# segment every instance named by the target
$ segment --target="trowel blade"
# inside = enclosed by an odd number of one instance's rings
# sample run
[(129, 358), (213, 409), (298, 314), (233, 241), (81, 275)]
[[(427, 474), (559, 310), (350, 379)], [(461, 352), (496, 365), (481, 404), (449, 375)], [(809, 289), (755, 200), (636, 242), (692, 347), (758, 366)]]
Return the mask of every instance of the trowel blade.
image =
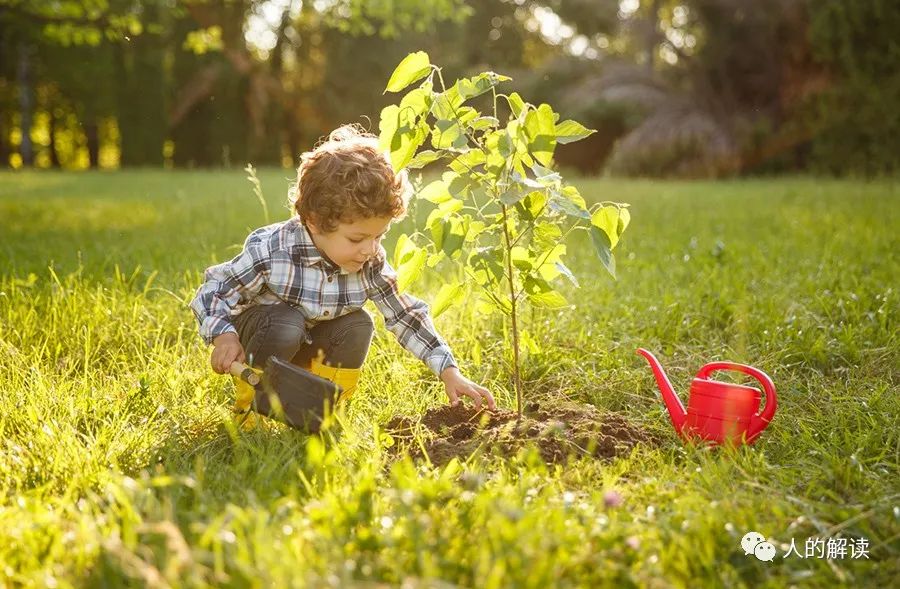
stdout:
[[(323, 420), (333, 409), (342, 391), (341, 387), (330, 381), (288, 362), (270, 356), (266, 362), (261, 383), (256, 388), (254, 409), (259, 413), (284, 422), (298, 430), (315, 433), (319, 431)], [(281, 406), (281, 412), (277, 411), (274, 397)]]

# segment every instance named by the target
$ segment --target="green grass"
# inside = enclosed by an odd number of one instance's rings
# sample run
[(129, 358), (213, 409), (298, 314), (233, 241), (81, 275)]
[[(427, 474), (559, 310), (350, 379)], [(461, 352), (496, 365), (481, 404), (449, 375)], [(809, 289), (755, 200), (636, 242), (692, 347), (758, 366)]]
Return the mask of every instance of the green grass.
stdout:
[[(506, 463), (483, 455), (442, 469), (387, 459), (377, 427), (396, 414), (418, 414), (445, 401), (440, 383), (380, 326), (342, 436), (311, 439), (280, 425), (244, 434), (234, 430), (228, 416), (233, 385), (212, 371), (187, 305), (207, 265), (233, 256), (249, 229), (264, 223), (262, 210), (242, 172), (127, 171), (111, 173), (1, 173), (0, 187), (0, 586), (312, 586), (620, 587), (890, 586), (900, 563), (900, 344), (898, 337), (900, 193), (894, 184), (799, 179), (696, 183), (584, 180), (576, 182), (587, 199), (631, 202), (633, 221), (617, 253), (619, 281), (607, 277), (583, 238), (572, 242), (569, 261), (582, 287), (564, 289), (576, 310), (526, 312), (525, 328), (544, 349), (525, 358), (526, 395), (560, 395), (619, 413), (661, 435), (664, 443), (610, 463), (578, 463), (548, 469), (527, 452)], [(756, 446), (731, 452), (683, 447), (671, 428), (649, 368), (633, 351), (641, 345), (657, 353), (684, 399), (693, 373), (707, 361), (725, 359), (753, 364), (771, 375), (779, 391), (779, 412)], [(478, 318), (469, 304), (436, 319), (467, 374), (490, 387), (503, 407), (513, 406), (502, 323)], [(868, 558), (781, 558), (788, 543), (835, 536), (868, 539)], [(290, 172), (263, 170), (261, 181), (274, 220), (281, 218)], [(780, 550), (774, 562), (761, 562), (741, 551), (740, 537), (752, 529), (772, 538)], [(426, 298), (437, 290), (438, 281), (428, 277), (415, 290)], [(623, 496), (622, 506), (605, 507), (602, 495), (613, 489)], [(483, 351), (481, 364), (472, 356), (476, 340)]]

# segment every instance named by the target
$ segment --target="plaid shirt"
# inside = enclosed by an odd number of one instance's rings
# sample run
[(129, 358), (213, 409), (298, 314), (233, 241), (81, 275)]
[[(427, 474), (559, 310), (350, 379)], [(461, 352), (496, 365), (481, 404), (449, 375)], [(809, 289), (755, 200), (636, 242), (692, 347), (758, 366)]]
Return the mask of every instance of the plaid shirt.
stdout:
[(386, 326), (397, 338), (400, 344), (429, 367), (438, 376), (447, 366), (456, 366), (451, 350), (434, 328), (427, 304), (421, 300), (398, 291), (395, 270), (387, 263), (384, 247), (357, 272), (346, 272), (324, 257), (314, 244), (305, 226), (295, 216), (288, 220), (257, 229), (249, 235), (240, 254), (230, 261), (210, 267), (205, 272), (205, 281), (189, 305), (200, 323), (200, 334), (208, 345), (217, 336), (227, 332), (237, 332), (230, 319), (253, 305), (284, 302), (302, 311), (307, 320), (307, 328), (360, 309), (370, 298), (384, 316)]

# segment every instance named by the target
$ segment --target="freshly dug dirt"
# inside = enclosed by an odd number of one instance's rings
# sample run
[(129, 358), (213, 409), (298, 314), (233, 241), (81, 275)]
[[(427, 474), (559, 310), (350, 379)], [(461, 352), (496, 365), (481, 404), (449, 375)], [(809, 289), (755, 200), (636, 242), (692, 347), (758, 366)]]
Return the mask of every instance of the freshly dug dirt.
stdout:
[[(591, 457), (597, 459), (609, 459), (626, 454), (637, 444), (657, 445), (657, 440), (650, 433), (615, 414), (601, 412), (594, 406), (563, 402), (528, 403), (520, 421), (515, 411), (500, 409), (492, 412), (485, 409), (477, 412), (472, 405), (444, 406), (427, 411), (420, 419), (398, 415), (384, 427), (396, 443), (390, 449), (398, 454), (406, 449), (413, 458), (422, 458), (425, 453), (433, 464), (444, 465), (455, 457), (466, 459), (477, 450), (507, 458), (513, 456), (527, 444), (534, 444), (547, 464), (565, 463), (569, 457)], [(423, 436), (423, 444), (416, 443), (414, 437), (419, 425)]]

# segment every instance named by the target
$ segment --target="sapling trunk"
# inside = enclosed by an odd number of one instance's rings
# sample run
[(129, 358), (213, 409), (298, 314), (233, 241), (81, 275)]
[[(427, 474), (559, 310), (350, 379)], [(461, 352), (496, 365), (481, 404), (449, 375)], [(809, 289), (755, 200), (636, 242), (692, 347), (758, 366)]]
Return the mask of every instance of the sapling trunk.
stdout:
[(515, 286), (514, 275), (514, 267), (512, 263), (512, 249), (510, 241), (508, 224), (507, 207), (501, 204), (503, 218), (504, 240), (506, 251), (505, 256), (507, 263), (507, 275), (509, 283), (510, 293), (510, 301), (511, 307), (510, 312), (513, 343), (513, 370), (514, 384), (516, 393), (517, 411), (520, 418), (522, 414), (522, 391), (519, 364), (519, 345)]

